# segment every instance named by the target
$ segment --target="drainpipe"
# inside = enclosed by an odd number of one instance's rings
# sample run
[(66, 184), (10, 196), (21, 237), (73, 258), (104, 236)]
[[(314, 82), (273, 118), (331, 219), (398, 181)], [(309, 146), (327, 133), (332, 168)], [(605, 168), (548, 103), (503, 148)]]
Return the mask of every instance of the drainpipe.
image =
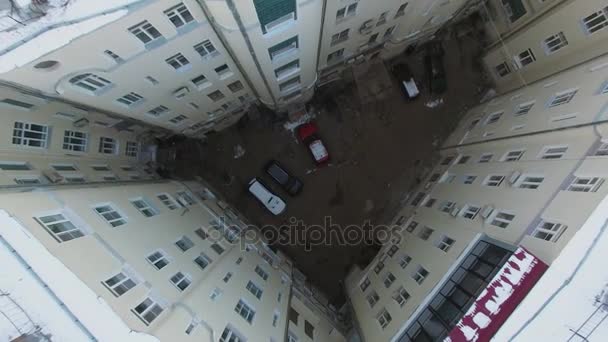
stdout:
[(316, 69), (318, 73), (319, 68), (321, 53), (320, 55), (322, 44), (323, 37), (325, 18), (326, 14), (327, 0), (323, 0), (323, 4), (321, 16), (321, 25), (319, 33), (319, 38), (318, 43), (317, 54)]
[(362, 333), (359, 322), (359, 320), (353, 308), (346, 285), (343, 281), (340, 281), (342, 288), (344, 292), (349, 311), (351, 312), (353, 322), (353, 326), (360, 338), (360, 342), (366, 342), (365, 337)]
[[(267, 79), (264, 74), (246, 29), (237, 10), (233, 0), (225, 0), (229, 10), (232, 14), (245, 41), (255, 65), (272, 100), (272, 104), (275, 108), (278, 107), (277, 101), (272, 92)], [(258, 99), (260, 98), (259, 94), (255, 89), (250, 79), (246, 76), (247, 74), (237, 58), (235, 53), (230, 46), (220, 28), (217, 27), (217, 22), (205, 3), (204, 0), (196, 0), (199, 5), (208, 19), (213, 30), (232, 59), (239, 69), (239, 70), (254, 93)]]

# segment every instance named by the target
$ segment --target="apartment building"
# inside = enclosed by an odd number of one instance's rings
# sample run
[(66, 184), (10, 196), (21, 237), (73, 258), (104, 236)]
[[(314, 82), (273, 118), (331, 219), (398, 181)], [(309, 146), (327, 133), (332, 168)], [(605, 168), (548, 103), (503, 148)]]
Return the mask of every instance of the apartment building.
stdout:
[(560, 71), (574, 67), (590, 59), (605, 54), (605, 43), (608, 33), (605, 28), (608, 22), (608, 16), (605, 3), (593, 0), (571, 1), (541, 1), (507, 0), (503, 1), (491, 1), (482, 9), (480, 13), (490, 13), (485, 32), (497, 33), (482, 59), (499, 92), (509, 91), (548, 77)]
[(495, 286), (496, 277), (525, 251), (538, 264), (551, 264), (596, 211), (596, 207), (608, 195), (608, 189), (603, 183), (608, 175), (606, 154), (608, 127), (606, 123), (606, 57), (601, 56), (529, 85), (500, 95), (488, 102), (471, 109), (441, 148), (442, 158), (419, 188), (413, 192), (393, 223), (398, 227), (394, 236), (365, 269), (354, 268), (347, 277), (345, 286), (355, 317), (355, 323), (364, 341), (403, 341), (442, 340), (460, 329), (469, 339), (489, 324), (489, 320), (477, 321), (472, 331), (462, 320), (471, 313), (469, 309), (485, 289)]

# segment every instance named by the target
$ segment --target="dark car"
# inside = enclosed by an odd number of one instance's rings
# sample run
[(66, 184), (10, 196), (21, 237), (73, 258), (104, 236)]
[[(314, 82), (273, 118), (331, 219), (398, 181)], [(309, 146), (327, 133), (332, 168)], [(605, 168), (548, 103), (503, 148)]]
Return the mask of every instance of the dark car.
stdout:
[(400, 63), (395, 65), (391, 69), (392, 73), (395, 77), (399, 83), (400, 88), (405, 97), (410, 100), (415, 99), (419, 95), (419, 91), (410, 69), (407, 64)]
[(447, 83), (443, 61), (444, 51), (440, 42), (432, 42), (427, 45), (426, 54), (424, 61), (428, 79), (429, 79), (429, 86), (431, 94), (441, 94), (445, 92), (447, 88)]
[(294, 196), (298, 195), (302, 191), (303, 183), (297, 178), (293, 176), (280, 164), (276, 160), (272, 160), (268, 162), (265, 168), (266, 173), (276, 182), (283, 187), (283, 188), (289, 195)]

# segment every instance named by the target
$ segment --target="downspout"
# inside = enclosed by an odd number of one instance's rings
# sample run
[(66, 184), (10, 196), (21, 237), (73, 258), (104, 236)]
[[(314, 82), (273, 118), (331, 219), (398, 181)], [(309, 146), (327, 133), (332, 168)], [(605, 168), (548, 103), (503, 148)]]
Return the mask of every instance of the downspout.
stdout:
[(362, 333), (361, 326), (360, 328), (359, 320), (354, 310), (346, 285), (343, 281), (340, 281), (343, 290), (345, 294), (346, 302), (347, 305), (350, 312), (352, 316), (353, 326), (360, 338), (360, 342), (366, 342), (365, 337)]
[[(323, 4), (321, 16), (321, 28), (320, 26), (318, 45), (317, 52), (316, 69), (318, 74), (320, 60), (322, 43), (323, 37), (325, 18), (326, 14), (327, 0), (323, 0)], [(318, 80), (318, 75), (317, 78)]]
[[(226, 3), (236, 22), (250, 53), (256, 67), (273, 102), (272, 106), (277, 107), (277, 101), (272, 92), (267, 79), (264, 74), (252, 44), (236, 8), (234, 4), (233, 0), (226, 0)], [(211, 24), (211, 27), (236, 65), (250, 87), (258, 99), (261, 98), (252, 83), (250, 79), (246, 76), (247, 74), (237, 58), (236, 55), (228, 43), (221, 30), (216, 26), (217, 24), (215, 18), (204, 2), (206, 0), (196, 0)]]

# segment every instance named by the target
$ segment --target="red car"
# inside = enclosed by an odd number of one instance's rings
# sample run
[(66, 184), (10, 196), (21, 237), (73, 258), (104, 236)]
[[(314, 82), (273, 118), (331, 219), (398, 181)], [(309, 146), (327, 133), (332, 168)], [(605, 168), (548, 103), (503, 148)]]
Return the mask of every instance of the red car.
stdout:
[(314, 123), (310, 122), (301, 125), (297, 127), (297, 135), (300, 141), (305, 145), (306, 145), (313, 157), (317, 165), (322, 165), (326, 164), (329, 160), (329, 155), (327, 150), (325, 146), (320, 138), (318, 134), (318, 126)]

